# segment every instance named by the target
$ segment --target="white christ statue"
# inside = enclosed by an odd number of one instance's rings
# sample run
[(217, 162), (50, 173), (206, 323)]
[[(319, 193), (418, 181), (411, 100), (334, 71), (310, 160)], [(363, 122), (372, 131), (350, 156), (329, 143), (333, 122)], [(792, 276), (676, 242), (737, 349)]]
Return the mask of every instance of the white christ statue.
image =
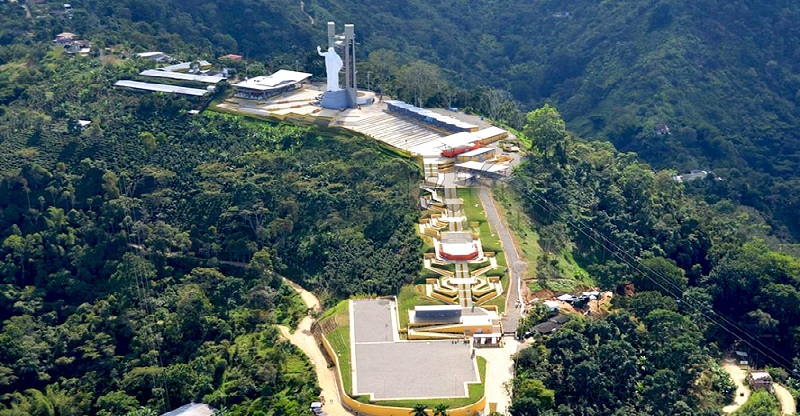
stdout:
[(326, 72), (327, 80), (327, 86), (326, 91), (338, 91), (342, 89), (339, 86), (339, 72), (343, 66), (343, 62), (340, 56), (335, 51), (333, 47), (328, 48), (327, 52), (323, 53), (318, 45), (317, 50), (319, 55), (325, 57)]

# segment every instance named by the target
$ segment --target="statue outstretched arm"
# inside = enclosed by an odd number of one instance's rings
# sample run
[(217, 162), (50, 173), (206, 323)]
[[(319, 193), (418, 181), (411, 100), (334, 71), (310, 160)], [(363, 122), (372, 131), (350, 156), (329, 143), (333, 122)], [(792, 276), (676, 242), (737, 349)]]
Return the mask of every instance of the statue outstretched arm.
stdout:
[(320, 46), (317, 46), (317, 50), (319, 55), (322, 56), (326, 56), (327, 53), (322, 53)]

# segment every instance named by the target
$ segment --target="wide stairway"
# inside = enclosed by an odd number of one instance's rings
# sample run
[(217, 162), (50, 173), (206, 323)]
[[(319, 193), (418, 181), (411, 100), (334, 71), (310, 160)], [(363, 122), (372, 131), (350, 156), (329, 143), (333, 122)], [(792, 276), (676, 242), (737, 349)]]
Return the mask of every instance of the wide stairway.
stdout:
[(386, 113), (382, 113), (356, 122), (346, 122), (342, 127), (359, 132), (395, 147), (407, 150), (415, 146), (440, 139), (443, 135), (412, 122)]

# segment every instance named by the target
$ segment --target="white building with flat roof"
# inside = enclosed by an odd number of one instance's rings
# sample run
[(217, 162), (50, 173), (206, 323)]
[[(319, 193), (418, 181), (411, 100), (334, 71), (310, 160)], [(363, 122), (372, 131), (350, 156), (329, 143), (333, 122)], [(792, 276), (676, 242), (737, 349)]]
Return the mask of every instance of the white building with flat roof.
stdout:
[(127, 80), (120, 80), (115, 83), (115, 87), (119, 87), (131, 90), (136, 90), (154, 92), (172, 93), (182, 95), (200, 97), (210, 92), (207, 90), (163, 84), (149, 83)]
[(268, 76), (259, 76), (247, 79), (234, 85), (236, 88), (236, 96), (249, 99), (263, 99), (300, 88), (305, 80), (307, 80), (313, 74), (282, 69)]
[(140, 76), (156, 78), (163, 78), (184, 81), (190, 81), (211, 84), (215, 84), (227, 78), (222, 75), (213, 75), (195, 74), (179, 72), (174, 72), (150, 69), (143, 71), (139, 74)]

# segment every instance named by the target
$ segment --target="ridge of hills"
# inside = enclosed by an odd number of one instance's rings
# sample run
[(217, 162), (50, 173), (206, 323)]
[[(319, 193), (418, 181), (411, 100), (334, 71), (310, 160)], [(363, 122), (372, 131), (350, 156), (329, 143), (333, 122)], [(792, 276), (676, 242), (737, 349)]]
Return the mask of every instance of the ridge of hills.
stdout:
[[(274, 324), (294, 324), (305, 311), (281, 275), (323, 294), (326, 302), (362, 294), (388, 294), (419, 277), (420, 241), (409, 229), (416, 221), (417, 167), (374, 143), (305, 127), (276, 125), (215, 113), (191, 114), (203, 100), (154, 94), (135, 94), (110, 88), (116, 80), (136, 74), (150, 62), (100, 55), (70, 58), (50, 41), (60, 31), (76, 31), (100, 47), (118, 45), (127, 52), (160, 49), (186, 60), (238, 51), (249, 57), (238, 69), (254, 73), (294, 62), (320, 74), (321, 61), (311, 48), (322, 41), (318, 29), (294, 2), (203, 3), (98, 1), (76, 3), (69, 17), (63, 11), (38, 18), (44, 7), (62, 11), (61, 3), (30, 4), (32, 19), (19, 4), (0, 3), (0, 262), (0, 414), (151, 414), (179, 402), (204, 401), (231, 414), (300, 415), (318, 392), (307, 360), (279, 337)], [(733, 393), (729, 378), (717, 364), (721, 351), (749, 338), (753, 365), (768, 366), (777, 381), (800, 391), (792, 372), (800, 359), (798, 300), (800, 296), (800, 262), (778, 251), (760, 214), (737, 203), (770, 203), (791, 217), (792, 174), (759, 171), (744, 159), (738, 168), (713, 168), (725, 181), (674, 182), (668, 171), (652, 171), (672, 162), (663, 155), (650, 166), (602, 141), (586, 141), (568, 133), (559, 113), (547, 105), (528, 114), (522, 132), (533, 140), (530, 160), (518, 170), (509, 208), (535, 225), (527, 239), (545, 249), (531, 268), (543, 289), (565, 274), (558, 258), (576, 248), (574, 259), (599, 286), (620, 292), (607, 319), (579, 319), (520, 356), (514, 388), (515, 414), (716, 415)], [(601, 6), (648, 26), (634, 28), (652, 34), (653, 50), (681, 18), (674, 1), (666, 18), (648, 16), (651, 4), (621, 10), (619, 2), (578, 7), (585, 2), (527, 4), (458, 1), (433, 4), (407, 2), (393, 9), (379, 1), (361, 6), (370, 21), (351, 20), (364, 29), (363, 53), (395, 58), (401, 68), (423, 68), (411, 59), (424, 58), (452, 83), (510, 88), (500, 78), (513, 48), (496, 53), (498, 68), (473, 45), (444, 53), (475, 38), (490, 46), (504, 36), (501, 15), (528, 25), (534, 17), (559, 25), (572, 22), (575, 39), (589, 38), (573, 22)], [(572, 127), (587, 137), (619, 139), (624, 132), (632, 137), (624, 151), (645, 143), (677, 143), (691, 130), (672, 120), (650, 120), (636, 107), (619, 108), (636, 113), (600, 120), (598, 114), (567, 115)], [(542, 73), (553, 78), (546, 96), (516, 98), (530, 107), (548, 99), (569, 110), (559, 91), (592, 71), (588, 62), (569, 74), (571, 58)], [(318, 21), (340, 18), (349, 2), (311, 2), (304, 6)], [(398, 35), (385, 29), (402, 21), (412, 29), (403, 33), (407, 43), (393, 44)], [(483, 86), (457, 99), (478, 106)], [(708, 310), (736, 325), (726, 333)], [(670, 124), (671, 135), (651, 135), (658, 123)], [(423, 100), (433, 106), (445, 101), (440, 90)], [(92, 125), (82, 131), (69, 123), (91, 117)], [(460, 69), (440, 56), (470, 64)], [(619, 94), (610, 90), (594, 108)], [(620, 80), (613, 87), (639, 91)], [(602, 244), (585, 230), (602, 232)], [(378, 69), (370, 58), (361, 70)], [(555, 30), (550, 33), (567, 38), (569, 30)], [(259, 30), (259, 42), (244, 43)], [(667, 155), (679, 160), (681, 146)], [(249, 25), (233, 29), (237, 17)], [(462, 26), (469, 30), (459, 37), (452, 34)], [(537, 46), (526, 40), (518, 48)]]
[[(679, 173), (694, 169), (710, 170), (724, 181), (707, 181), (690, 188), (710, 202), (727, 199), (756, 208), (766, 216), (779, 238), (798, 240), (800, 224), (792, 213), (800, 210), (800, 183), (795, 175), (800, 169), (800, 113), (800, 31), (794, 23), (800, 16), (800, 4), (788, 1), (706, 1), (701, 4), (685, 0), (622, 1), (546, 0), (529, 3), (508, 0), (478, 1), (407, 2), (334, 0), (310, 0), (302, 3), (287, 0), (227, 2), (158, 0), (138, 1), (95, 0), (73, 3), (75, 12), (71, 20), (53, 20), (49, 28), (35, 31), (36, 40), (43, 41), (62, 30), (79, 31), (105, 45), (124, 44), (137, 49), (179, 50), (216, 55), (238, 53), (262, 61), (268, 70), (295, 65), (318, 75), (325, 71), (313, 48), (324, 41), (324, 21), (353, 22), (356, 26), (363, 73), (377, 68), (365, 59), (375, 51), (381, 59), (390, 55), (399, 66), (419, 59), (441, 68), (446, 88), (455, 88), (461, 93), (456, 105), (480, 107), (480, 93), (489, 87), (509, 91), (518, 108), (526, 111), (548, 102), (557, 106), (571, 130), (584, 137), (611, 141), (620, 151), (634, 151), (656, 169), (673, 169)], [(6, 42), (24, 35), (11, 23), (3, 31)], [(428, 105), (447, 105), (441, 94), (431, 94)], [(521, 128), (522, 117), (509, 117), (507, 121)], [(671, 134), (658, 134), (656, 126), (668, 126)]]

